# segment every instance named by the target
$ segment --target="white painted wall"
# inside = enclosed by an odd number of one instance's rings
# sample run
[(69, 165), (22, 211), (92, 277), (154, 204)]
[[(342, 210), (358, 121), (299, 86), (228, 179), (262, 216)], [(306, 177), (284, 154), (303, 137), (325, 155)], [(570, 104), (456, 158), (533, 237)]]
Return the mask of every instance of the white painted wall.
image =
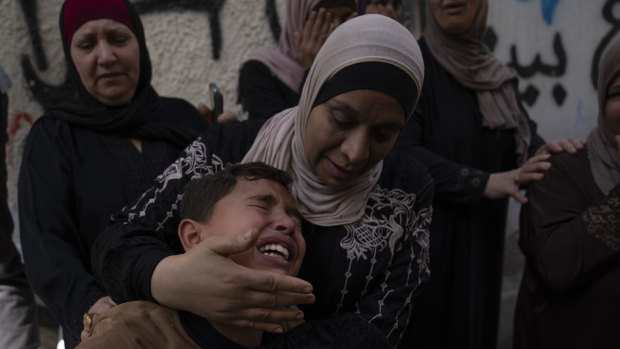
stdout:
[[(603, 7), (607, 4), (612, 10), (610, 14), (620, 19), (619, 0), (490, 0), (489, 24), (497, 35), (496, 56), (506, 62), (510, 62), (510, 47), (516, 45), (518, 63), (529, 66), (538, 53), (543, 63), (556, 65), (558, 60), (552, 46), (554, 35), (559, 34), (566, 54), (566, 72), (558, 76), (549, 76), (539, 73), (521, 80), (521, 91), (531, 84), (538, 89), (540, 94), (533, 106), (527, 106), (531, 117), (539, 124), (539, 133), (548, 140), (571, 136), (585, 137), (595, 123), (597, 111), (596, 96), (590, 77), (593, 55), (602, 39), (614, 26), (603, 18)], [(167, 12), (142, 16), (154, 70), (153, 85), (161, 95), (182, 97), (194, 104), (208, 101), (207, 84), (212, 81), (218, 82), (224, 93), (226, 109), (233, 109), (234, 88), (238, 65), (254, 50), (265, 47), (275, 47), (264, 12), (265, 0), (227, 0), (220, 14), (223, 36), (221, 59), (215, 62), (211, 57), (211, 39), (207, 13), (191, 12)], [(9, 176), (10, 205), (16, 208), (16, 183), (24, 140), (30, 125), (24, 120), (17, 122), (16, 115), (26, 113), (35, 119), (42, 114), (42, 110), (29, 91), (20, 64), (21, 55), (33, 56), (33, 50), (22, 10), (18, 0), (0, 0), (0, 62), (14, 82), (10, 91), (9, 128), (13, 128), (7, 156)], [(60, 84), (65, 77), (64, 61), (58, 29), (58, 15), (62, 0), (39, 0), (37, 14), (45, 51), (50, 67), (37, 73), (50, 84)], [(513, 203), (507, 233), (505, 296), (499, 347), (509, 348), (512, 310), (521, 264), (516, 246), (518, 208)], [(561, 84), (567, 93), (564, 103), (560, 106), (554, 101), (551, 91), (556, 84)], [(282, 23), (285, 0), (277, 0), (278, 13)], [(407, 0), (415, 10), (418, 0)]]

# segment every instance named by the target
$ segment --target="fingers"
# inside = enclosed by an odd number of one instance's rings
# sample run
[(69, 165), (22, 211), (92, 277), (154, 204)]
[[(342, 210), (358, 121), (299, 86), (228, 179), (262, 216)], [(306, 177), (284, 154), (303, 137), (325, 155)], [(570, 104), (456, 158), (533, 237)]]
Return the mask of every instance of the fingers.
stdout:
[(218, 123), (222, 124), (223, 123), (239, 121), (238, 115), (232, 112), (223, 112), (217, 119)]
[(296, 308), (286, 308), (253, 308), (244, 310), (241, 314), (243, 316), (231, 322), (235, 325), (242, 327), (251, 327), (265, 331), (276, 333), (282, 333), (284, 329), (283, 323), (298, 323), (303, 321), (304, 316), (303, 312)]
[[(313, 287), (309, 282), (292, 276), (266, 271), (253, 270), (248, 280), (248, 288), (259, 291), (264, 291), (270, 297), (277, 297), (277, 299), (262, 300), (261, 304), (272, 306), (287, 306), (299, 304), (308, 304), (314, 302)], [(278, 291), (282, 293), (273, 294), (273, 291)]]
[(207, 123), (211, 125), (211, 124), (215, 123), (216, 120), (215, 115), (204, 103), (199, 103), (197, 107), (199, 113), (207, 122)]
[(514, 191), (516, 192), (511, 193), (511, 197), (515, 199), (517, 201), (522, 204), (526, 204), (528, 200), (520, 191)]
[(586, 140), (582, 138), (570, 138), (566, 141), (569, 141), (575, 149), (580, 150), (584, 148), (586, 144)]
[(259, 234), (257, 229), (254, 228), (246, 232), (229, 236), (218, 235), (210, 237), (197, 245), (197, 247), (203, 245), (202, 248), (208, 248), (213, 252), (220, 255), (225, 256), (245, 251), (253, 246)]

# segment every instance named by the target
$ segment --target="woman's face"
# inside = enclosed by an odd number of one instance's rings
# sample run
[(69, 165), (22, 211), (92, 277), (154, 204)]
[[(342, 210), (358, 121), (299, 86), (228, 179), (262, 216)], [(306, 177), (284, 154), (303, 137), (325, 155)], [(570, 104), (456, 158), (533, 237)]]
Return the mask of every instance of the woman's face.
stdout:
[[(402, 15), (402, 11), (401, 0), (371, 0), (367, 6), (365, 10), (365, 14), (382, 14), (387, 16), (393, 19), (398, 21)], [(380, 6), (383, 6), (383, 11), (380, 11)]]
[(71, 56), (81, 80), (86, 89), (92, 96), (105, 105), (116, 106), (127, 104), (134, 96), (140, 78), (140, 53), (138, 41), (134, 33), (125, 25), (110, 19), (97, 19), (86, 22), (74, 33), (70, 45)]
[(614, 135), (620, 135), (620, 73), (613, 81), (609, 86), (607, 91), (604, 120), (607, 127), (611, 130)]
[(480, 0), (429, 0), (432, 13), (442, 31), (453, 34), (459, 34), (469, 29), (473, 22), (480, 5)]
[(353, 9), (347, 6), (334, 6), (330, 7), (326, 7), (326, 11), (330, 13), (331, 14), (333, 19), (332, 21), (336, 27), (348, 20), (354, 11)]
[(340, 94), (317, 106), (311, 110), (305, 131), (304, 153), (311, 169), (325, 184), (336, 187), (345, 186), (371, 169), (386, 156), (391, 149), (405, 121), (403, 108), (397, 100), (388, 94), (373, 90), (355, 90)]

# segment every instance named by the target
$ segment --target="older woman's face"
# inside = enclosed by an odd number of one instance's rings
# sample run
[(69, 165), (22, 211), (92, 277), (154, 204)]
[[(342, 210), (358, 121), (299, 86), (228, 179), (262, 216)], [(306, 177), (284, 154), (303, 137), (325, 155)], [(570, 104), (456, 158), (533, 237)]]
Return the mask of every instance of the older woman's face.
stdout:
[(134, 33), (125, 25), (110, 19), (97, 19), (86, 22), (74, 33), (70, 45), (71, 56), (81, 80), (86, 89), (92, 96), (105, 105), (116, 106), (127, 104), (134, 96), (140, 78), (140, 53), (138, 41)]
[(354, 90), (336, 96), (312, 109), (310, 113), (305, 132), (304, 152), (311, 169), (325, 184), (336, 187), (345, 186), (371, 169), (386, 156), (391, 149), (405, 121), (404, 111), (400, 103), (390, 95), (374, 90)]
[(439, 26), (444, 31), (453, 34), (459, 34), (467, 30), (472, 25), (479, 7), (481, 0), (430, 0), (431, 11)]
[(604, 120), (607, 127), (611, 130), (614, 135), (620, 135), (620, 75), (618, 75), (609, 86), (607, 92), (605, 110)]

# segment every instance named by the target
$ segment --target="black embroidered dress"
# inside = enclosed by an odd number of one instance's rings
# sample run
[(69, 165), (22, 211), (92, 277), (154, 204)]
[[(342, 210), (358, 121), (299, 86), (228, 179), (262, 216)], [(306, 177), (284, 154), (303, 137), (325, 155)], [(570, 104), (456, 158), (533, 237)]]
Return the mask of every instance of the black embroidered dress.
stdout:
[[(324, 319), (326, 328), (330, 328), (329, 321), (338, 321), (337, 313), (360, 313), (364, 319), (374, 326), (394, 345), (399, 341), (408, 322), (413, 303), (423, 282), (428, 278), (428, 238), (433, 192), (432, 180), (427, 170), (411, 157), (405, 154), (392, 153), (385, 160), (380, 180), (371, 192), (364, 217), (354, 224), (330, 227), (323, 227), (304, 222), (302, 229), (307, 243), (307, 252), (299, 276), (313, 284), (317, 300), (315, 304), (301, 307), (307, 320)], [(190, 179), (221, 170), (227, 163), (240, 161), (249, 148), (262, 123), (245, 122), (214, 127), (185, 150), (184, 155), (158, 177), (156, 185), (143, 195), (139, 201), (115, 217), (115, 223), (97, 240), (92, 262), (95, 271), (115, 300), (120, 302), (140, 299), (153, 300), (150, 291), (150, 281), (154, 268), (162, 258), (181, 251), (176, 232), (178, 222), (178, 205), (182, 188)]]

